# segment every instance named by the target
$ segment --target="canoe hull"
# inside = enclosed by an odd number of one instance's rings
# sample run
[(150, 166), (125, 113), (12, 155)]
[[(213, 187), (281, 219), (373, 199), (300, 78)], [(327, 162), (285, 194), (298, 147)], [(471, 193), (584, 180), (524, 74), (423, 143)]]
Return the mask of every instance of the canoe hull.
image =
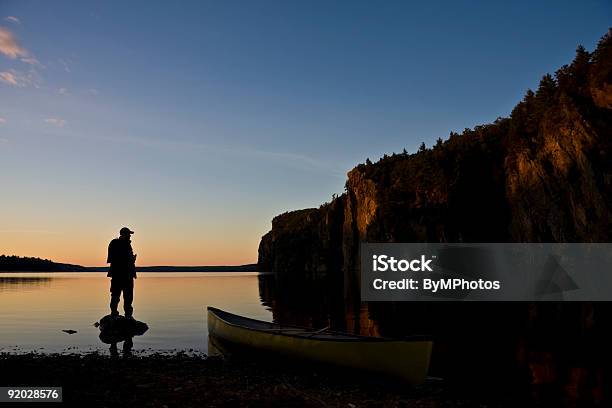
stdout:
[(215, 313), (215, 309), (208, 309), (208, 326), (209, 334), (216, 341), (226, 342), (232, 345), (286, 357), (348, 368), (368, 371), (382, 375), (396, 377), (413, 384), (418, 384), (424, 382), (428, 371), (432, 347), (432, 342), (428, 340), (413, 340), (407, 341), (386, 339), (382, 341), (369, 341), (364, 337), (362, 341), (353, 341), (310, 338), (299, 336), (285, 335), (278, 333), (250, 328), (228, 322)]

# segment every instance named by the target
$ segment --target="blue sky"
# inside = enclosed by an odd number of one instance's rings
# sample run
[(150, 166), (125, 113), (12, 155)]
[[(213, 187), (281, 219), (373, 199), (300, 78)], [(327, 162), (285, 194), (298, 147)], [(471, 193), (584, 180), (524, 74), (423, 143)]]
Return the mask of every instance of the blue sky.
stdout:
[(606, 1), (463, 1), (433, 2), (289, 1), (233, 2), (5, 1), (0, 1), (0, 172), (3, 202), (0, 215), (0, 252), (50, 257), (57, 260), (94, 265), (103, 265), (106, 243), (124, 223), (137, 231), (134, 240), (141, 264), (229, 264), (255, 261), (258, 239), (269, 229), (271, 217), (284, 211), (318, 205), (343, 189), (346, 172), (369, 156), (373, 161), (385, 153), (415, 150), (423, 140), (429, 147), (436, 138), (507, 115), (528, 88), (537, 86), (540, 76), (570, 62), (579, 43), (591, 50), (612, 21), (612, 5)]

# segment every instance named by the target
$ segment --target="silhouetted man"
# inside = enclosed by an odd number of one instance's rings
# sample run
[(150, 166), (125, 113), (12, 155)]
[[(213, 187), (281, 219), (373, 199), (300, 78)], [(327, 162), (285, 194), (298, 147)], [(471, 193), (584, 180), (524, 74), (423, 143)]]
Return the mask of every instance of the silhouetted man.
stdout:
[(110, 309), (113, 316), (119, 316), (118, 307), (122, 291), (125, 317), (132, 318), (133, 312), (132, 302), (133, 298), (134, 279), (136, 278), (135, 262), (136, 256), (133, 252), (131, 244), (131, 236), (134, 232), (124, 226), (120, 231), (120, 236), (112, 240), (109, 245), (107, 263), (111, 263), (107, 276), (111, 278), (111, 285), (110, 289), (111, 295)]

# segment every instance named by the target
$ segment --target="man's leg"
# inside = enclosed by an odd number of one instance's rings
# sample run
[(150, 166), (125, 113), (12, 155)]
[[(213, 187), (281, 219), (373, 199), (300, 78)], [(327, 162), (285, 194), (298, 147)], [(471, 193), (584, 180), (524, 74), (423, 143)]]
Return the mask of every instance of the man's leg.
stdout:
[(134, 283), (133, 279), (129, 278), (124, 284), (123, 289), (123, 297), (125, 317), (132, 317), (133, 313), (133, 309), (132, 305), (133, 299), (133, 293)]
[(120, 300), (121, 289), (118, 284), (118, 283), (115, 279), (111, 279), (111, 285), (110, 289), (111, 295), (110, 307), (111, 311), (111, 315), (115, 316), (119, 315), (118, 309), (118, 305)]

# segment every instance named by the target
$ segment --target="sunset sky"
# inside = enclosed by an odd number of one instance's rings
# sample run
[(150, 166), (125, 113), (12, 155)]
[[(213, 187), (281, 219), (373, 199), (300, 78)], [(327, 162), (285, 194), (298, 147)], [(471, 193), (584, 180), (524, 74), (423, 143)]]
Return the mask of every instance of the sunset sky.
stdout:
[(571, 61), (578, 43), (591, 51), (612, 20), (612, 4), (608, 1), (449, 1), (445, 2), (371, 1), (216, 1), (173, 2), (129, 1), (0, 1), (0, 253), (39, 257), (86, 265), (104, 265), (107, 244), (124, 224), (135, 230), (134, 247), (141, 265), (198, 265), (255, 263), (260, 236), (269, 230), (272, 217), (285, 211), (320, 205), (342, 191), (347, 171), (367, 158), (376, 160), (384, 153), (415, 150), (423, 140), (430, 147), (435, 139), (507, 115), (528, 88), (536, 87), (540, 77)]

